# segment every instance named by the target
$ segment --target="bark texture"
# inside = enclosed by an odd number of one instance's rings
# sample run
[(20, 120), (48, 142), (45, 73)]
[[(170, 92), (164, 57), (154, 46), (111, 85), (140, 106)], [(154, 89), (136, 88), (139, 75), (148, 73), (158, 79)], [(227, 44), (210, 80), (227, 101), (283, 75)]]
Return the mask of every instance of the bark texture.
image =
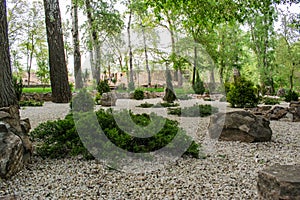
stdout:
[(74, 55), (74, 65), (75, 83), (75, 88), (78, 89), (79, 89), (83, 87), (82, 75), (81, 66), (81, 56), (79, 42), (79, 38), (78, 19), (78, 0), (72, 0), (72, 33), (73, 37)]
[(12, 75), (10, 57), (9, 50), (8, 29), (7, 19), (6, 16), (7, 16), (6, 11), (6, 0), (1, 0), (0, 7), (0, 107), (8, 107), (12, 105), (18, 105), (17, 99), (13, 86), (12, 79)]
[(46, 21), (47, 36), (49, 55), (50, 72), (50, 76), (52, 91), (52, 101), (56, 103), (66, 103), (70, 102), (71, 98), (71, 93), (68, 80), (68, 75), (65, 57), (63, 37), (62, 31), (61, 18), (58, 0), (44, 0), (45, 15)]

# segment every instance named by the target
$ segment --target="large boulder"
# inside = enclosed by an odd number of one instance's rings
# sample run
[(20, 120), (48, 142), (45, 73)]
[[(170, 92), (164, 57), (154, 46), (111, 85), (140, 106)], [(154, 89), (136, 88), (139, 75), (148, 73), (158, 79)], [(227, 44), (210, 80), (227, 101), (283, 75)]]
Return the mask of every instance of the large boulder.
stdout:
[(234, 111), (227, 113), (219, 113), (212, 116), (210, 121), (209, 128), (209, 134), (211, 138), (216, 139), (223, 141), (234, 141), (249, 142), (247, 143), (254, 142), (264, 142), (271, 141), (272, 134), (272, 130), (269, 126), (270, 122), (262, 116), (257, 116), (249, 112), (245, 111)]
[(25, 164), (29, 162), (31, 157), (33, 148), (30, 140), (29, 139), (28, 133), (31, 127), (28, 119), (20, 120), (18, 107), (14, 106), (9, 107), (0, 108), (0, 178), (7, 179), (15, 174), (22, 169)]
[(265, 200), (278, 200), (282, 199), (291, 200), (300, 200), (300, 165), (274, 165), (263, 170), (258, 173), (257, 187), (258, 191), (259, 198)]
[(115, 106), (116, 104), (117, 99), (117, 95), (113, 92), (109, 92), (107, 93), (103, 93), (102, 95), (100, 104), (103, 106)]

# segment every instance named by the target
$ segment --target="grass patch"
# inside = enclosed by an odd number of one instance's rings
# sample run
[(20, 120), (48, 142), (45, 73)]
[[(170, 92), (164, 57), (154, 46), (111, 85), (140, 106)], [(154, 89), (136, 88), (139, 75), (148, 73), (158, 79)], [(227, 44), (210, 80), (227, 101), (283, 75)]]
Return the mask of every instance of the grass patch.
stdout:
[(23, 93), (47, 93), (52, 92), (51, 87), (44, 87), (46, 88), (40, 87), (28, 87), (30, 88), (24, 87), (23, 89)]

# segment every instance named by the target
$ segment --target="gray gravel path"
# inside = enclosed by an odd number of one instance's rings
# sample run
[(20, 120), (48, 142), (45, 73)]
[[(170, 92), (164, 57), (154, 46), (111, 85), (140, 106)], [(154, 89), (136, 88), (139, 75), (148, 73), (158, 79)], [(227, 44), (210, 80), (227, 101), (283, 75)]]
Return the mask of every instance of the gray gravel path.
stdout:
[[(256, 186), (257, 172), (266, 167), (275, 164), (300, 164), (300, 139), (299, 135), (300, 123), (280, 122), (271, 121), (271, 126), (273, 133), (273, 141), (268, 143), (260, 143), (248, 144), (237, 142), (217, 142), (209, 140), (205, 131), (210, 118), (202, 118), (198, 124), (199, 128), (194, 131), (193, 137), (203, 145), (202, 150), (208, 158), (204, 159), (181, 158), (175, 163), (159, 170), (148, 173), (132, 174), (109, 170), (105, 166), (94, 161), (85, 161), (77, 158), (58, 160), (43, 160), (39, 158), (34, 158), (33, 163), (10, 180), (5, 182), (0, 189), (0, 196), (15, 195), (21, 199), (205, 199), (225, 200), (230, 199), (257, 199)], [(65, 104), (58, 104), (46, 103), (43, 108), (27, 108), (21, 111), (22, 117), (30, 117), (33, 128), (38, 123), (49, 119), (62, 118), (68, 111), (69, 107)], [(145, 101), (129, 101), (133, 104), (139, 104)], [(119, 101), (119, 106), (125, 106), (125, 102)], [(190, 120), (191, 126), (192, 128), (194, 120)], [(150, 101), (159, 101), (154, 99)]]

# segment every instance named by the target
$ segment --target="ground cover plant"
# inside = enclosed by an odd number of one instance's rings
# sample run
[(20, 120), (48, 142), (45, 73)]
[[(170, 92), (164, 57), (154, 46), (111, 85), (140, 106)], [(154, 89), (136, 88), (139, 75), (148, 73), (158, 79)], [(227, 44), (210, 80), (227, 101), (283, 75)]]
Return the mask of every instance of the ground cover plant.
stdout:
[(203, 117), (210, 116), (210, 115), (218, 112), (218, 108), (212, 106), (207, 104), (208, 105), (200, 105), (196, 104), (190, 107), (178, 108), (168, 108), (168, 114), (171, 115), (176, 115), (184, 117)]
[[(82, 155), (88, 159), (94, 158), (86, 149), (82, 141), (90, 146), (96, 147), (102, 149), (110, 148), (112, 143), (125, 150), (130, 152), (139, 153), (152, 152), (166, 146), (168, 144), (172, 141), (175, 136), (180, 138), (180, 143), (176, 143), (169, 146), (168, 153), (175, 153), (178, 146), (185, 144), (191, 144), (185, 153), (187, 155), (198, 158), (199, 154), (199, 145), (194, 142), (191, 137), (187, 136), (185, 131), (178, 126), (178, 122), (174, 121), (152, 114), (151, 116), (146, 114), (134, 114), (130, 111), (124, 110), (118, 111), (99, 109), (96, 114), (99, 125), (95, 126), (85, 122), (91, 121), (94, 115), (90, 112), (81, 112), (74, 114), (70, 113), (63, 120), (49, 121), (41, 124), (30, 133), (30, 138), (38, 144), (36, 148), (37, 154), (43, 157), (59, 158), (77, 155)], [(131, 119), (138, 125), (136, 131), (142, 135), (147, 134), (154, 135), (150, 132), (155, 131), (157, 124), (152, 123), (149, 129), (144, 129), (144, 127), (150, 124), (153, 116), (155, 117), (155, 123), (164, 123), (161, 130), (153, 136), (144, 138), (133, 136), (120, 129), (115, 119), (116, 116), (120, 119), (123, 126), (131, 126), (128, 124), (128, 116), (126, 113), (130, 115)], [(74, 121), (74, 115), (80, 116), (79, 124), (84, 133), (79, 136)], [(100, 151), (95, 154), (102, 157), (109, 156), (116, 156), (113, 151)], [(105, 142), (102, 137), (101, 139), (100, 126), (103, 131), (110, 142)]]
[(268, 97), (264, 97), (262, 101), (265, 105), (273, 105), (280, 104), (280, 100), (278, 99)]
[(40, 107), (44, 105), (44, 101), (37, 101), (33, 100), (30, 100), (26, 101), (19, 101), (19, 106), (22, 107), (28, 107), (26, 106), (35, 107)]
[(143, 103), (135, 107), (147, 108), (150, 108), (154, 106), (155, 105), (147, 102), (146, 102), (144, 103)]

